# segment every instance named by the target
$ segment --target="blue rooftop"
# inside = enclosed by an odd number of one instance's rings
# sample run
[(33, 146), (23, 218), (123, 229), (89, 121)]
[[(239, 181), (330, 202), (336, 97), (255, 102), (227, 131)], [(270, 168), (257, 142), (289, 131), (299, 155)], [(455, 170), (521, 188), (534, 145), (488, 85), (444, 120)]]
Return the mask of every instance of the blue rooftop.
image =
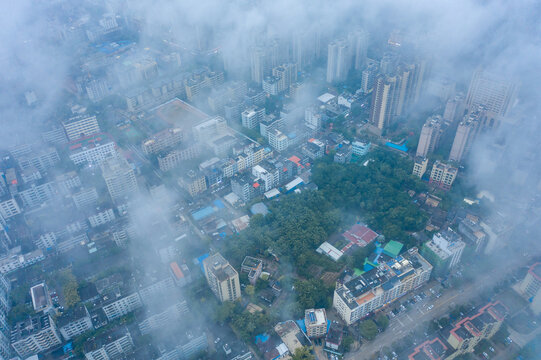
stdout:
[(209, 206), (192, 213), (192, 217), (197, 221), (201, 220), (211, 215), (215, 212), (215, 209)]
[(407, 152), (408, 150), (407, 146), (408, 141), (405, 141), (402, 145), (398, 145), (391, 142), (387, 142), (385, 145), (389, 147), (403, 152)]

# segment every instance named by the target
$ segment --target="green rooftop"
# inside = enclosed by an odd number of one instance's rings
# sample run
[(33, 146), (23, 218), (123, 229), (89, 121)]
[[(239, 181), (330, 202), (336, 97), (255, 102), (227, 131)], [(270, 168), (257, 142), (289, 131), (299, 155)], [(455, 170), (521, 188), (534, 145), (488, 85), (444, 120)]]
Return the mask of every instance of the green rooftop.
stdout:
[(399, 242), (392, 240), (391, 239), (385, 246), (383, 251), (385, 254), (394, 258), (398, 256), (403, 247), (403, 244)]

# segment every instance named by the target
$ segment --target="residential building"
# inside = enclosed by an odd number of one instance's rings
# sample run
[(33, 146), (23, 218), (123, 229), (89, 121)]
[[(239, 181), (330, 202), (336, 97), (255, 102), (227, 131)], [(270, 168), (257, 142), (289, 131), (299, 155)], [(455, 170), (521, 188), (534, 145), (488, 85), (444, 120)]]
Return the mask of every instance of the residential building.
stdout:
[(305, 310), (305, 316), (304, 321), (306, 328), (306, 333), (309, 338), (317, 338), (325, 336), (327, 333), (327, 318), (325, 308), (319, 309), (309, 309)]
[(272, 130), (274, 131), (269, 132), (269, 144), (270, 144), (272, 148), (279, 152), (283, 151), (287, 149), (289, 145), (289, 138), (279, 130), (277, 129)]
[(361, 85), (360, 89), (363, 94), (367, 94), (373, 91), (373, 89), (376, 78), (378, 71), (377, 65), (375, 64), (370, 64), (366, 69), (362, 71), (361, 76)]
[(36, 169), (42, 173), (46, 173), (48, 169), (56, 166), (60, 162), (60, 158), (58, 153), (55, 148), (49, 147), (40, 147), (37, 149), (32, 151), (32, 153), (23, 156), (17, 157), (17, 161), (22, 171), (32, 168)]
[(266, 115), (261, 121), (259, 124), (259, 129), (261, 136), (267, 139), (268, 139), (269, 135), (269, 133), (275, 129), (282, 130), (283, 130), (284, 126), (284, 122), (283, 121), (280, 117), (276, 117), (275, 115)]
[(42, 249), (38, 249), (28, 253), (22, 254), (19, 246), (15, 248), (11, 249), (9, 253), (1, 258), (0, 259), (0, 274), (6, 274), (21, 268), (24, 268), (32, 265), (45, 259)]
[(541, 314), (541, 263), (538, 262), (529, 267), (525, 277), (522, 281), (518, 286), (519, 292), (529, 301), (532, 311), (537, 315)]
[(181, 300), (169, 306), (162, 310), (157, 311), (146, 317), (143, 321), (139, 322), (138, 326), (140, 331), (143, 336), (157, 330), (163, 329), (167, 326), (171, 325), (172, 322), (179, 321), (186, 315), (190, 312), (186, 300)]
[(442, 276), (459, 263), (466, 245), (462, 240), (462, 237), (449, 228), (433, 235), (432, 239), (423, 244), (422, 252), (424, 257), (434, 266), (434, 274), (437, 276)]
[(0, 214), (3, 219), (7, 219), (11, 217), (15, 216), (21, 213), (20, 207), (19, 206), (16, 200), (12, 197), (11, 198), (7, 198), (0, 202)]
[(327, 68), (326, 81), (330, 83), (345, 81), (351, 67), (351, 57), (349, 43), (345, 40), (341, 39), (330, 42), (328, 46)]
[(148, 306), (148, 303), (156, 297), (168, 295), (171, 289), (174, 288), (174, 280), (169, 276), (167, 276), (157, 281), (152, 280), (149, 285), (142, 288), (138, 291), (140, 299), (143, 304)]
[(418, 345), (408, 357), (408, 360), (441, 360), (446, 359), (446, 353), (448, 349), (447, 345), (443, 341), (436, 337), (432, 340), (428, 340)]
[(93, 135), (101, 132), (96, 116), (79, 115), (66, 120), (68, 121), (63, 122), (63, 126), (69, 141), (73, 141)]
[(138, 190), (138, 186), (133, 167), (129, 164), (125, 158), (118, 156), (120, 157), (112, 157), (104, 160), (101, 164), (101, 169), (103, 177), (112, 200), (116, 203), (124, 201), (131, 195), (135, 194)]
[(118, 298), (113, 298), (107, 297), (107, 298), (102, 308), (108, 320), (111, 321), (117, 318), (127, 314), (143, 306), (139, 293), (135, 292), (125, 296)]
[(389, 126), (393, 121), (395, 117), (396, 100), (397, 88), (399, 80), (396, 76), (391, 77), (389, 76), (380, 76), (375, 80), (371, 106), (369, 122), (374, 126), (381, 130), (382, 130)]
[(358, 29), (348, 34), (348, 38), (349, 46), (351, 50), (351, 56), (353, 60), (353, 66), (355, 70), (362, 70), (366, 64), (367, 58), (367, 53), (369, 42), (369, 36), (368, 32), (363, 29)]
[(11, 354), (10, 343), (10, 328), (8, 322), (8, 315), (10, 308), (10, 300), (9, 296), (11, 289), (11, 285), (9, 281), (2, 275), (0, 275), (0, 359), (9, 359)]
[(323, 157), (325, 153), (325, 144), (319, 140), (311, 138), (302, 147), (302, 153), (307, 156), (311, 159), (314, 160)]
[(456, 167), (443, 163), (438, 160), (434, 162), (431, 172), (429, 182), (432, 186), (438, 187), (444, 190), (449, 190), (457, 176), (458, 170)]
[(405, 253), (368, 271), (361, 275), (346, 273), (337, 282), (333, 300), (333, 306), (346, 324), (350, 325), (374, 311), (406, 294), (410, 291), (418, 288), (429, 280), (432, 269), (432, 265), (419, 254), (417, 248), (411, 248)]
[(335, 149), (335, 153), (333, 161), (338, 163), (342, 163), (343, 164), (348, 163), (351, 161), (352, 153), (352, 146), (348, 144), (340, 144), (340, 146)]
[(279, 78), (275, 76), (267, 76), (263, 79), (262, 83), (262, 87), (264, 92), (270, 95), (275, 96), (276, 96), (280, 93), (279, 88), (280, 78)]
[(241, 116), (242, 120), (242, 126), (249, 129), (255, 129), (259, 127), (259, 123), (264, 119), (265, 113), (265, 109), (253, 106), (253, 107), (248, 108), (242, 112)]
[(186, 96), (189, 101), (194, 101), (200, 95), (202, 90), (207, 89), (223, 84), (224, 80), (224, 76), (223, 72), (214, 72), (204, 68), (192, 72), (191, 76), (184, 80)]
[(63, 337), (66, 341), (70, 340), (86, 332), (94, 329), (90, 315), (85, 305), (80, 305), (63, 313), (61, 316), (56, 319), (56, 323)]
[(332, 321), (328, 331), (325, 338), (325, 343), (324, 350), (338, 355), (343, 355), (340, 351), (344, 333), (343, 330), (343, 325), (336, 321)]
[(313, 130), (317, 130), (321, 129), (323, 121), (323, 115), (320, 111), (320, 109), (315, 106), (312, 106), (305, 109), (305, 125), (311, 129)]
[(310, 340), (304, 333), (296, 322), (292, 320), (287, 320), (289, 321), (282, 322), (275, 325), (274, 329), (283, 342), (286, 346), (290, 354), (294, 354), (296, 350), (304, 346), (309, 346), (312, 344)]
[(33, 183), (24, 190), (19, 192), (19, 196), (25, 208), (33, 208), (38, 207), (47, 202), (55, 198), (57, 191), (56, 184), (53, 182), (38, 181), (38, 182)]
[(453, 98), (448, 100), (445, 107), (443, 115), (443, 120), (451, 123), (455, 121), (455, 120), (459, 118), (461, 119), (464, 115), (464, 107), (465, 107), (463, 94), (458, 94)]
[(89, 207), (96, 207), (99, 197), (96, 188), (91, 187), (89, 188), (85, 188), (81, 189), (72, 195), (72, 200), (73, 198), (74, 203), (79, 210)]
[(265, 76), (269, 74), (269, 69), (271, 68), (269, 65), (269, 56), (267, 50), (263, 47), (258, 46), (250, 48), (250, 58), (251, 80), (257, 84), (261, 84)]
[(130, 333), (128, 329), (124, 327), (116, 328), (111, 331), (102, 334), (96, 337), (91, 338), (86, 341), (83, 346), (83, 350), (86, 360), (103, 360), (127, 358), (134, 348), (134, 344)]
[(414, 160), (413, 175), (414, 175), (420, 178), (424, 175), (427, 169), (428, 161), (427, 157), (416, 156)]
[(263, 267), (263, 261), (254, 257), (246, 256), (243, 261), (241, 265), (241, 272), (248, 274), (248, 278), (251, 284), (255, 285), (261, 274)]
[(75, 165), (81, 165), (85, 164), (94, 165), (98, 165), (107, 158), (117, 155), (116, 148), (116, 144), (105, 135), (101, 134), (98, 134), (93, 136), (81, 139), (73, 143), (70, 143), (69, 148), (70, 153), (69, 158), (73, 161)]
[(41, 314), (29, 318), (24, 321), (18, 323), (12, 328), (11, 335), (11, 344), (13, 348), (20, 357), (25, 358), (45, 351), (61, 344), (62, 342), (59, 331), (50, 315), (45, 315)]
[(180, 177), (178, 181), (179, 185), (183, 188), (193, 197), (208, 189), (207, 186), (205, 176), (201, 171), (197, 170), (188, 170), (184, 175)]
[(461, 355), (468, 353), (472, 353), (479, 342), (484, 339), (490, 339), (500, 328), (505, 318), (507, 311), (506, 307), (498, 301), (488, 304), (481, 308), (475, 315), (464, 318), (455, 325), (450, 331), (447, 341), (455, 351), (452, 355), (446, 358), (446, 360), (451, 360), (456, 358)]
[(155, 134), (149, 138), (143, 141), (142, 145), (142, 149), (145, 154), (156, 154), (171, 148), (181, 143), (183, 139), (183, 131), (179, 128), (171, 128), (162, 131)]
[(438, 115), (429, 117), (422, 128), (416, 152), (416, 156), (426, 157), (430, 153), (434, 152), (438, 146), (439, 140), (443, 131), (442, 127), (443, 125), (443, 119)]
[(173, 169), (181, 165), (183, 161), (190, 160), (196, 158), (200, 153), (200, 146), (196, 143), (191, 144), (186, 144), (180, 149), (173, 150), (170, 152), (158, 155), (158, 164), (161, 171), (168, 171)]
[(371, 143), (367, 143), (358, 141), (353, 141), (352, 144), (352, 154), (358, 156), (363, 156), (367, 154), (370, 149), (371, 145)]
[(485, 248), (487, 244), (488, 240), (488, 235), (485, 231), (481, 225), (479, 220), (474, 217), (468, 216), (462, 220), (459, 224), (458, 231), (462, 236), (464, 240), (471, 244), (472, 248), (478, 253), (482, 252)]
[(34, 311), (37, 312), (43, 311), (45, 314), (52, 306), (52, 301), (47, 287), (45, 283), (41, 283), (30, 288), (30, 292)]
[[(172, 348), (168, 348), (159, 344), (158, 347), (163, 350), (160, 357), (155, 360), (189, 359), (193, 358), (195, 355), (200, 354), (208, 349), (208, 340), (207, 333), (196, 327), (191, 327), (179, 329), (171, 329), (174, 331), (175, 337), (171, 339), (170, 344), (175, 344)], [(248, 360), (249, 358), (242, 358)]]
[(500, 117), (506, 116), (514, 104), (518, 89), (518, 84), (509, 80), (503, 79), (498, 75), (486, 72), (481, 69), (479, 69), (474, 72), (468, 91), (466, 98), (466, 105), (469, 110), (477, 109), (480, 105), (484, 106), (491, 114)]
[(281, 93), (288, 90), (292, 84), (297, 81), (297, 63), (286, 63), (272, 69), (272, 73), (273, 77), (277, 79), (277, 93)]
[(224, 259), (220, 253), (215, 253), (204, 260), (203, 265), (207, 281), (212, 291), (221, 302), (238, 300), (241, 296), (241, 292), (239, 280), (239, 276), (236, 270)]
[(89, 221), (91, 227), (94, 228), (105, 224), (111, 222), (116, 219), (114, 212), (112, 208), (101, 210), (98, 208), (96, 213), (93, 214), (88, 217), (88, 221)]

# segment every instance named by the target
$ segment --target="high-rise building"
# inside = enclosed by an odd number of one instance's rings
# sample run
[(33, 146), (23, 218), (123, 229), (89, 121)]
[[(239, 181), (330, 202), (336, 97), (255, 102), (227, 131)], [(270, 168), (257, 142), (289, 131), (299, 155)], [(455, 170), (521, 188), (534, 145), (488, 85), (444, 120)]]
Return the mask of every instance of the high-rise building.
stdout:
[(351, 67), (351, 61), (350, 48), (346, 40), (335, 40), (328, 45), (327, 72), (326, 79), (328, 83), (340, 82), (345, 80)]
[(113, 157), (105, 160), (101, 165), (102, 175), (104, 179), (111, 197), (114, 202), (118, 202), (124, 200), (129, 196), (137, 192), (138, 188), (137, 182), (133, 168), (123, 157)]
[(449, 160), (459, 162), (463, 161), (471, 149), (480, 131), (484, 129), (495, 127), (494, 126), (496, 119), (493, 117), (489, 117), (487, 111), (481, 106), (475, 111), (473, 111), (464, 116), (461, 122), (459, 123), (450, 153)]
[(458, 118), (462, 118), (464, 114), (464, 95), (458, 94), (453, 98), (448, 100), (445, 107), (443, 116), (443, 120), (450, 122), (454, 122)]
[(440, 115), (436, 115), (427, 119), (427, 120), (423, 126), (421, 132), (416, 153), (416, 156), (426, 157), (430, 153), (435, 151), (438, 145), (442, 132), (443, 121)]
[(11, 288), (9, 281), (2, 275), (0, 273), (0, 359), (9, 359), (11, 351), (10, 350), (10, 331), (8, 323), (7, 318), (10, 308), (9, 295)]
[(265, 109), (253, 106), (253, 107), (248, 108), (242, 112), (241, 116), (242, 120), (242, 126), (249, 129), (256, 129), (259, 125), (260, 122), (264, 119), (265, 113)]
[(379, 129), (382, 130), (389, 126), (394, 119), (395, 115), (397, 87), (399, 83), (399, 79), (395, 76), (391, 77), (385, 76), (380, 76), (375, 80), (370, 112), (370, 123)]
[(428, 161), (428, 159), (424, 157), (418, 156), (416, 156), (414, 160), (413, 175), (418, 176), (416, 177), (422, 178), (427, 169)]
[(348, 39), (351, 50), (351, 55), (353, 59), (353, 65), (355, 70), (360, 70), (364, 67), (366, 63), (368, 46), (369, 40), (369, 34), (365, 30), (359, 29), (361, 30), (356, 30), (348, 35)]
[(432, 265), (419, 254), (415, 246), (402, 255), (382, 263), (376, 267), (359, 275), (351, 271), (345, 271), (337, 281), (333, 302), (333, 306), (348, 326), (352, 324), (378, 309), (411, 291), (420, 287), (429, 280), (432, 269)]
[(362, 93), (367, 94), (371, 92), (373, 88), (377, 73), (377, 65), (375, 64), (370, 64), (366, 69), (362, 71), (361, 76), (361, 88)]
[(203, 265), (207, 281), (212, 291), (221, 302), (230, 301), (235, 301), (241, 297), (241, 292), (238, 273), (220, 253), (216, 253), (203, 260)]
[(96, 118), (96, 116), (80, 115), (71, 118), (63, 123), (64, 128), (69, 141), (73, 141), (81, 138), (100, 133), (100, 128)]
[(491, 115), (502, 117), (506, 116), (513, 105), (515, 100), (518, 88), (518, 84), (502, 78), (494, 74), (490, 74), (480, 69), (474, 72), (468, 91), (466, 98), (466, 106), (471, 111), (477, 109), (480, 105), (484, 106)]
[(286, 63), (272, 69), (272, 75), (278, 80), (277, 85), (277, 89), (278, 93), (284, 92), (284, 91), (288, 90), (291, 85), (297, 81), (297, 65), (294, 63)]
[(262, 47), (256, 46), (251, 48), (250, 53), (250, 59), (251, 77), (252, 81), (260, 85), (267, 74), (268, 76), (268, 63), (269, 63), (267, 51)]
[(451, 187), (457, 175), (458, 171), (456, 167), (444, 163), (437, 160), (434, 164), (430, 175), (429, 184), (440, 188), (444, 190), (449, 190)]

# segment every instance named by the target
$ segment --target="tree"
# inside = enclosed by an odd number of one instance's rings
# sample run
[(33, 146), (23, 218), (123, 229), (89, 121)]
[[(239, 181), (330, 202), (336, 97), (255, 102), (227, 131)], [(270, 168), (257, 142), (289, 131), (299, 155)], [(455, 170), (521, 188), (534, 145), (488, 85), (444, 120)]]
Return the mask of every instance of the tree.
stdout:
[(385, 330), (387, 327), (389, 323), (389, 319), (388, 318), (385, 314), (381, 313), (377, 316), (376, 321), (377, 325), (383, 330)]
[(294, 355), (292, 356), (292, 360), (315, 360), (314, 356), (311, 352), (309, 347), (303, 346), (305, 347), (297, 348), (295, 351)]
[(368, 340), (373, 340), (376, 336), (378, 332), (378, 330), (377, 326), (373, 320), (366, 320), (361, 322), (360, 327), (360, 332), (363, 337), (364, 338)]
[(349, 336), (344, 337), (342, 341), (342, 345), (345, 352), (347, 352), (350, 350), (351, 346), (352, 345), (354, 341), (353, 337)]
[(255, 287), (252, 285), (247, 285), (245, 289), (245, 293), (251, 297), (252, 296), (255, 294)]

